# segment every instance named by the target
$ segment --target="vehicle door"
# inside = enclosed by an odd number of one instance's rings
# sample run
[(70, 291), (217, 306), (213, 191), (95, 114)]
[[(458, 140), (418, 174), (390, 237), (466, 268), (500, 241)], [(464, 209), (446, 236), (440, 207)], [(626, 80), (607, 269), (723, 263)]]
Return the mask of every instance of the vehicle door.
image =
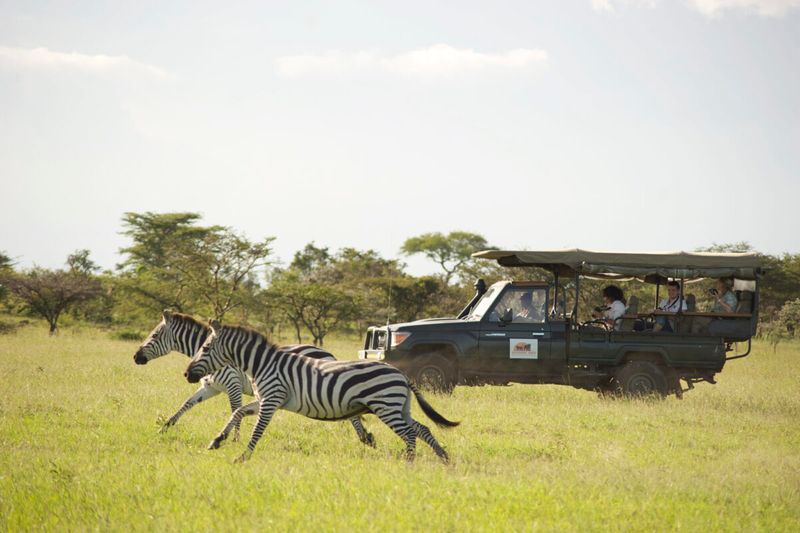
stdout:
[(548, 306), (547, 287), (519, 287), (509, 286), (500, 297), (492, 310), (485, 317), (481, 324), (479, 343), (478, 372), (488, 375), (540, 375), (548, 373), (548, 362), (550, 356), (551, 333), (546, 317)]

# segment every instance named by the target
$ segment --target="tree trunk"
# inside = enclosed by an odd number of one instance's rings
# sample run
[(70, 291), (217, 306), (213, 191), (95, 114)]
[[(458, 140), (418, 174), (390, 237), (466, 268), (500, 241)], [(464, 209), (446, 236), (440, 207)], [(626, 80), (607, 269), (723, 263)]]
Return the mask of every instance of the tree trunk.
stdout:
[(298, 344), (302, 344), (301, 331), (299, 321), (294, 320), (293, 323), (295, 330)]

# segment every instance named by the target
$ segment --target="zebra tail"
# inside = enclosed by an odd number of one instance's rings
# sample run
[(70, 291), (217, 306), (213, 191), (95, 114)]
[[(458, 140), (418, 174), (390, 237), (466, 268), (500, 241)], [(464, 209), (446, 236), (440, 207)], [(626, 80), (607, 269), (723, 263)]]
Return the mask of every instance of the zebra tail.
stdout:
[(421, 408), (428, 418), (429, 418), (437, 425), (441, 427), (453, 427), (458, 426), (460, 422), (449, 421), (436, 411), (427, 401), (417, 387), (413, 384), (409, 383), (409, 387), (414, 394)]

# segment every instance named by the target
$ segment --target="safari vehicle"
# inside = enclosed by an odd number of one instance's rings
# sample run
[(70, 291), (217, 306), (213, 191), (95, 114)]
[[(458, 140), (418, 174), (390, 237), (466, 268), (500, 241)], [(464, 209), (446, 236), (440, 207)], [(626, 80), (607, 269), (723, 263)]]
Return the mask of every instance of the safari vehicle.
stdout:
[[(552, 281), (500, 281), (487, 288), (481, 279), (476, 282), (476, 295), (457, 317), (432, 319), (369, 328), (359, 358), (381, 359), (399, 368), (420, 385), (449, 392), (457, 384), (496, 383), (538, 383), (561, 384), (604, 393), (634, 395), (674, 393), (679, 396), (698, 382), (713, 383), (727, 361), (749, 355), (758, 320), (758, 281), (763, 273), (758, 254), (666, 253), (627, 253), (595, 252), (574, 249), (558, 251), (482, 251), (473, 256), (496, 261), (504, 267), (538, 267), (550, 273)], [(662, 312), (639, 309), (639, 302), (630, 301), (625, 314), (612, 326), (599, 320), (579, 320), (587, 311), (579, 308), (581, 285), (587, 279), (639, 281), (655, 285), (655, 310), (668, 280), (680, 282), (680, 301), (686, 303), (686, 310), (667, 314), (674, 331), (657, 331), (650, 326)], [(737, 309), (724, 313), (700, 312), (695, 308), (696, 296), (692, 291), (705, 278), (727, 279), (738, 297)], [(741, 354), (735, 349), (743, 344)]]

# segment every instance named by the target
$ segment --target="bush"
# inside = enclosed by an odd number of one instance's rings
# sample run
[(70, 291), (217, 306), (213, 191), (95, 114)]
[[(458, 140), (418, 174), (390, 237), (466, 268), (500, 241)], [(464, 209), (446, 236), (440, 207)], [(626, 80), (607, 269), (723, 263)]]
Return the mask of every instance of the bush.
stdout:
[(137, 331), (127, 329), (123, 330), (119, 330), (112, 333), (111, 337), (116, 340), (129, 341), (141, 341), (147, 337), (148, 334)]
[(20, 324), (8, 321), (0, 320), (0, 335), (15, 333)]
[(785, 302), (778, 314), (778, 323), (780, 328), (790, 337), (796, 336), (798, 332), (798, 324), (800, 324), (800, 298)]

